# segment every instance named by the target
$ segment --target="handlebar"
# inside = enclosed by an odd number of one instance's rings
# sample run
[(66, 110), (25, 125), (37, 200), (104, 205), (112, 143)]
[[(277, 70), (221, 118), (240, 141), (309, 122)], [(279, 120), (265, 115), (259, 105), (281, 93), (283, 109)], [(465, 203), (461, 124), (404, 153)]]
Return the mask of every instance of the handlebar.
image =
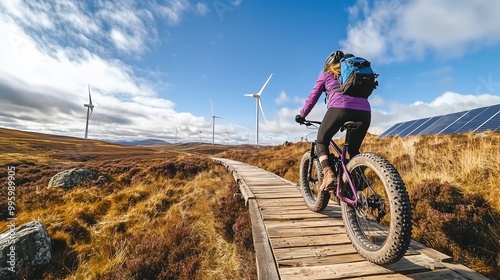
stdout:
[(299, 124), (304, 125), (308, 126), (307, 127), (316, 125), (320, 125), (322, 123), (319, 121), (307, 120), (303, 120), (305, 121)]

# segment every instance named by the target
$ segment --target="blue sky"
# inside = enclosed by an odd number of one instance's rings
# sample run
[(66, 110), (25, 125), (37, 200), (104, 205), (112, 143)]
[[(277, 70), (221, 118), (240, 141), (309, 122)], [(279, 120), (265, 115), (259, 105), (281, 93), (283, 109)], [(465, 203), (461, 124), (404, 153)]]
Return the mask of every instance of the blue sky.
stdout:
[[(215, 142), (219, 144), (255, 144), (255, 100), (242, 94), (257, 93), (272, 72), (272, 77), (262, 94), (262, 102), (266, 120), (260, 117), (260, 143), (266, 145), (298, 140), (313, 132), (295, 123), (294, 116), (298, 113), (322, 68), (325, 57), (333, 50), (340, 49), (369, 59), (379, 76), (380, 86), (369, 99), (372, 105), (372, 133), (379, 134), (398, 122), (460, 111), (500, 103), (500, 70), (496, 65), (500, 52), (500, 0), (442, 0), (438, 1), (422, 0), (392, 1), (303, 1), (297, 0), (277, 1), (221, 0), (200, 1), (182, 0), (145, 1), (7, 0), (0, 3), (0, 127), (78, 137), (84, 137), (89, 83), (95, 107), (89, 123), (89, 139), (135, 139), (154, 138), (173, 142), (177, 131), (177, 142), (212, 142), (210, 99), (217, 116), (215, 128)], [(326, 109), (321, 98), (309, 118), (320, 120)]]

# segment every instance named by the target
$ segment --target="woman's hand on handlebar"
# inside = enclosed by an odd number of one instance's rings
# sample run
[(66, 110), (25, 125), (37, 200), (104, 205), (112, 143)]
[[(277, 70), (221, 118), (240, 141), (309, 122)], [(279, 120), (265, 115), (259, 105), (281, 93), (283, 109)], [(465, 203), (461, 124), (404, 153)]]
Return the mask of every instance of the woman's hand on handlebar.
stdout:
[(305, 117), (302, 117), (300, 114), (296, 115), (295, 120), (295, 121), (300, 124), (304, 124), (306, 121)]
[(307, 127), (312, 126), (316, 126), (321, 124), (321, 122), (319, 121), (315, 121), (307, 120), (303, 117), (300, 115), (296, 115), (295, 120), (298, 123), (302, 125), (306, 125)]

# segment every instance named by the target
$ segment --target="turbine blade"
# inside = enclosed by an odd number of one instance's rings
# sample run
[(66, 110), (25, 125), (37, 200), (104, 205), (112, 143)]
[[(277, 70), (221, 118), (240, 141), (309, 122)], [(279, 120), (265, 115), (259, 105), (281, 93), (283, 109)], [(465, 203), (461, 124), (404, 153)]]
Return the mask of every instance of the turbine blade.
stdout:
[(89, 119), (91, 115), (92, 115), (93, 111), (93, 106), (91, 106), (90, 108), (89, 106), (90, 112)]
[(212, 100), (210, 99), (211, 110), (212, 112), (212, 117), (216, 115), (214, 115), (213, 103), (212, 105)]
[(244, 96), (250, 97), (254, 97), (254, 95), (252, 94), (244, 94)]
[(209, 122), (208, 128), (210, 128), (212, 124), (212, 123), (214, 120), (214, 119), (213, 117), (210, 123)]
[(261, 89), (261, 90), (256, 94), (260, 96), (262, 93), (264, 89), (268, 83), (271, 78), (273, 74), (271, 72), (271, 74)]
[(89, 104), (92, 105), (92, 102), (90, 89), (90, 85), (88, 85), (89, 95)]
[(262, 103), (259, 97), (258, 101), (261, 112), (264, 118), (265, 122), (267, 122), (264, 112), (262, 105)]

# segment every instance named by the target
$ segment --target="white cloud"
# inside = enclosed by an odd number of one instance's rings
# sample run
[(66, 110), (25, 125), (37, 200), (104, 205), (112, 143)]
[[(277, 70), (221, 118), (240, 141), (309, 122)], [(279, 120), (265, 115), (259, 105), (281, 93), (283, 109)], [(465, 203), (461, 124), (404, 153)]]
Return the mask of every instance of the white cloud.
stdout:
[(159, 10), (162, 15), (166, 18), (169, 23), (174, 25), (179, 23), (181, 20), (182, 15), (187, 11), (190, 5), (188, 1), (186, 0), (169, 0), (167, 5), (159, 5)]
[(277, 105), (281, 105), (288, 102), (289, 100), (288, 96), (287, 96), (285, 91), (282, 90), (279, 95), (275, 100), (275, 102)]
[(156, 41), (157, 37), (153, 14), (139, 3), (130, 0), (126, 0), (115, 3), (108, 1), (104, 1), (96, 3), (95, 12), (91, 13), (85, 2), (73, 0), (65, 0), (48, 2), (40, 0), (33, 0), (28, 3), (19, 1), (15, 2), (9, 1), (0, 3), (0, 7), (4, 8), (2, 15), (10, 21), (14, 22), (34, 38), (39, 45), (48, 50), (53, 50), (57, 44), (61, 46), (76, 48), (82, 47), (81, 42), (85, 47), (106, 55), (112, 52), (109, 47), (109, 42), (122, 53), (129, 55), (136, 55), (145, 52), (148, 41)]
[(349, 11), (351, 24), (347, 27), (347, 39), (341, 41), (340, 45), (346, 50), (372, 59), (376, 59), (387, 63), (422, 57), (428, 50), (443, 56), (459, 56), (470, 50), (474, 50), (500, 42), (500, 18), (498, 14), (500, 7), (500, 1), (493, 0), (475, 1), (460, 0), (456, 1), (449, 0), (437, 1), (431, 3), (427, 0), (395, 1), (376, 1), (372, 4), (366, 0), (359, 0)]
[(154, 18), (151, 12), (144, 8), (138, 6), (138, 4), (130, 0), (128, 1), (120, 1), (119, 3), (109, 2), (103, 2), (96, 16), (102, 21), (101, 25), (105, 26), (109, 26), (109, 30), (107, 31), (108, 37), (114, 46), (123, 53), (128, 54), (140, 54), (147, 50), (147, 42), (156, 40), (156, 29), (154, 23)]
[(204, 3), (200, 3), (202, 2), (196, 4), (196, 12), (199, 14), (204, 15), (208, 13), (209, 11), (209, 10), (208, 6)]
[[(173, 101), (158, 98), (157, 90), (165, 84), (154, 79), (163, 73), (144, 71), (140, 73), (151, 80), (136, 75), (137, 69), (110, 55), (113, 51), (109, 50), (110, 45), (126, 54), (134, 55), (143, 52), (151, 33), (155, 33), (152, 14), (140, 7), (133, 8), (127, 5), (137, 2), (124, 1), (114, 6), (109, 2), (100, 2), (95, 15), (96, 21), (86, 16), (78, 1), (59, 1), (55, 4), (12, 2), (0, 2), (0, 104), (4, 105), (0, 114), (0, 126), (35, 131), (79, 137), (83, 137), (86, 114), (83, 104), (88, 102), (87, 87), (90, 83), (95, 108), (89, 125), (89, 134), (90, 138), (110, 139), (145, 138), (149, 137), (171, 139), (176, 125), (182, 125), (185, 129), (184, 133), (187, 138), (190, 132), (197, 135), (197, 127), (206, 127), (206, 120), (188, 113), (177, 112)], [(46, 21), (40, 28), (54, 28), (63, 24), (68, 24), (54, 38), (46, 37), (47, 32), (31, 32), (33, 22), (26, 20), (35, 14)], [(67, 23), (71, 18), (82, 16), (82, 22)], [(104, 24), (109, 33), (109, 40), (102, 40), (106, 35), (99, 37), (99, 33), (106, 34)], [(72, 45), (74, 40), (87, 41), (86, 45)], [(56, 11), (66, 12), (65, 16), (57, 15)]]

